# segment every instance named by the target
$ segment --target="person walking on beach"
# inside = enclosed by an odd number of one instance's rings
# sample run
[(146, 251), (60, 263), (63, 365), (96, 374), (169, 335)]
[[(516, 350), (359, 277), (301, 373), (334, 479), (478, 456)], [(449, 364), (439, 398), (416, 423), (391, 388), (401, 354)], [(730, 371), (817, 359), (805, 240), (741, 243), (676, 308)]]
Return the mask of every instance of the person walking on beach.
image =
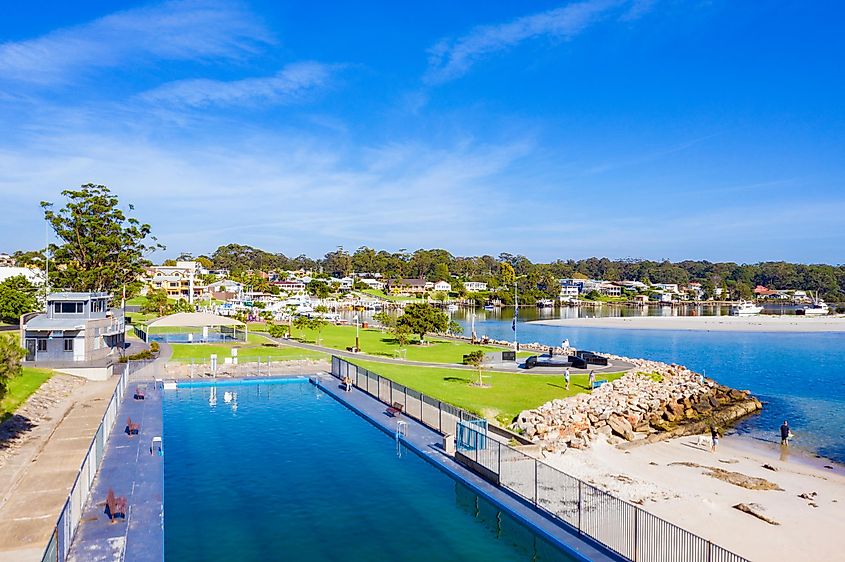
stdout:
[(568, 367), (564, 370), (565, 388), (567, 391), (570, 390), (570, 371)]
[(780, 428), (781, 440), (781, 446), (789, 446), (789, 439), (791, 434), (790, 429), (786, 420), (785, 420)]
[(711, 425), (710, 432), (711, 430), (711, 452), (715, 453), (718, 444), (719, 436), (719, 432), (715, 425)]
[(590, 388), (591, 390), (594, 386), (595, 380), (595, 375), (594, 370), (590, 370), (589, 377), (589, 381)]

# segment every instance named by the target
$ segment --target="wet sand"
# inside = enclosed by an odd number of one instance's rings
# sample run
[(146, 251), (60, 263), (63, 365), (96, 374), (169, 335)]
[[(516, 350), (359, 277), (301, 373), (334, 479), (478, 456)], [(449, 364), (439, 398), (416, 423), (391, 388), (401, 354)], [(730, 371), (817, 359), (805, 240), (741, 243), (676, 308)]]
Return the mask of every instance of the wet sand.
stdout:
[(699, 331), (777, 332), (845, 332), (845, 316), (840, 315), (823, 317), (807, 317), (791, 315), (758, 315), (756, 316), (675, 316), (671, 317), (651, 316), (629, 317), (575, 318), (568, 319), (540, 320), (533, 323), (552, 326), (652, 330)]

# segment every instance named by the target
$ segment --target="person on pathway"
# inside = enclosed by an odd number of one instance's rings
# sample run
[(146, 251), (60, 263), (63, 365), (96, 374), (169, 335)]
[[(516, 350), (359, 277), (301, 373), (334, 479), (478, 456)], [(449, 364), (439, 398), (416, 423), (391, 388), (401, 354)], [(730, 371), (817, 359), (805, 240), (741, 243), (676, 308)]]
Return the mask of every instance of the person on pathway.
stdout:
[(564, 373), (565, 385), (565, 389), (568, 391), (570, 388), (570, 371), (568, 367), (566, 367)]
[(594, 386), (596, 380), (594, 370), (590, 370), (589, 377), (589, 385), (591, 390)]
[(781, 446), (789, 446), (789, 439), (791, 435), (790, 429), (786, 420), (785, 420), (780, 428), (781, 442)]
[(715, 425), (711, 425), (710, 432), (711, 430), (711, 452), (715, 453), (718, 444), (719, 436), (719, 432)]

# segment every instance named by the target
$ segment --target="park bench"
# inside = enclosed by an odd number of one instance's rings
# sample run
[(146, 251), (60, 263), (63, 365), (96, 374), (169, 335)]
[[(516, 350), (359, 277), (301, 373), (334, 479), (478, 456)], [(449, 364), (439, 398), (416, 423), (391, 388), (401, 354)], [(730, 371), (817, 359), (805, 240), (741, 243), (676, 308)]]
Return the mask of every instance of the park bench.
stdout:
[(145, 398), (145, 389), (140, 386), (136, 386), (135, 392), (133, 396), (134, 400), (144, 400)]
[(106, 504), (107, 514), (109, 515), (111, 522), (114, 522), (116, 516), (119, 514), (125, 519), (126, 518), (127, 500), (125, 497), (117, 497), (112, 489), (109, 489), (106, 500)]
[(403, 409), (403, 404), (394, 401), (393, 405), (387, 408), (387, 413), (395, 417), (399, 417)]
[(140, 423), (132, 423), (131, 417), (127, 417), (126, 431), (130, 437), (134, 434), (139, 434), (140, 430)]
[(600, 379), (595, 381), (593, 381), (591, 389), (595, 389), (608, 382), (608, 380), (606, 379)]

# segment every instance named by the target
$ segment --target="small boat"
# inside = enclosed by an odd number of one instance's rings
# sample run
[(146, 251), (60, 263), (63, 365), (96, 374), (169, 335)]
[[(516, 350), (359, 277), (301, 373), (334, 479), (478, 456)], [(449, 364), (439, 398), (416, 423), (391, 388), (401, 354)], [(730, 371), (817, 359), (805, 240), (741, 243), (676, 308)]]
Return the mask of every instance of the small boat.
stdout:
[(796, 311), (796, 314), (800, 315), (811, 316), (828, 315), (830, 312), (830, 306), (821, 299), (814, 299), (813, 303)]
[(732, 306), (730, 313), (733, 316), (743, 316), (756, 315), (762, 313), (763, 307), (748, 301), (741, 301), (737, 304)]
[(551, 299), (539, 299), (536, 304), (538, 308), (553, 308), (554, 306), (554, 301)]
[(454, 312), (458, 310), (460, 308), (455, 304), (449, 304), (446, 306), (446, 310), (450, 312)]
[(495, 310), (496, 307), (494, 305), (490, 304), (483, 306), (484, 310), (488, 310), (490, 311)]

